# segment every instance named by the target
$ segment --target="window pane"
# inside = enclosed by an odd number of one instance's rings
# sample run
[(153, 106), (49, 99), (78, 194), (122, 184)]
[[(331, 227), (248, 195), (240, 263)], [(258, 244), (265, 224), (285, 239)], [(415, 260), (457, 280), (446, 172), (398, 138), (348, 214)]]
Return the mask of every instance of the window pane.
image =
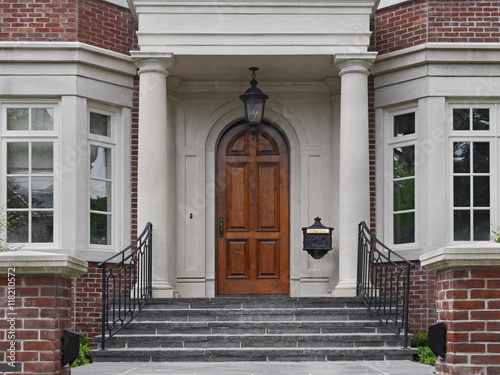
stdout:
[(29, 208), (29, 177), (7, 177), (7, 208)]
[(90, 222), (90, 240), (91, 244), (95, 244), (106, 245), (110, 244), (110, 233), (111, 219), (109, 215), (91, 213)]
[(53, 142), (33, 142), (32, 145), (32, 173), (37, 174), (53, 173)]
[(411, 213), (397, 214), (394, 215), (394, 244), (412, 243), (414, 242), (415, 224), (415, 215), (412, 211)]
[(473, 142), (473, 173), (489, 173), (489, 158), (490, 160), (489, 151), (489, 142)]
[(93, 177), (104, 178), (108, 179), (111, 178), (111, 150), (106, 148), (92, 145), (91, 147), (90, 164), (90, 175)]
[(490, 207), (490, 178), (487, 176), (473, 176), (473, 185), (474, 189), (473, 196), (474, 202), (474, 207)]
[(54, 110), (51, 108), (43, 109), (45, 108), (32, 108), (32, 125), (31, 130), (53, 130), (53, 126)]
[(473, 218), (474, 220), (473, 226), (474, 230), (474, 241), (488, 241), (490, 233), (490, 210), (474, 210)]
[(7, 130), (29, 130), (29, 108), (8, 108), (7, 111)]
[(93, 210), (105, 212), (111, 212), (111, 184), (110, 182), (94, 180), (90, 180), (90, 209)]
[(470, 210), (454, 210), (454, 241), (469, 241), (471, 236), (470, 229), (471, 228), (470, 221)]
[(53, 211), (32, 211), (32, 243), (44, 243), (53, 242)]
[(473, 109), (473, 130), (489, 130), (489, 122), (490, 124), (489, 115), (489, 109)]
[(399, 178), (411, 176), (414, 176), (415, 173), (414, 166), (415, 155), (414, 150), (414, 145), (404, 147), (394, 148), (393, 153), (393, 160), (394, 178)]
[(103, 136), (110, 136), (110, 116), (100, 114), (92, 112), (90, 114), (90, 133), (93, 134)]
[(32, 208), (53, 208), (53, 192), (54, 190), (53, 177), (32, 177)]
[(7, 143), (7, 174), (25, 174), (29, 173), (29, 143), (25, 142), (20, 143)]
[(415, 133), (415, 113), (409, 113), (407, 114), (399, 115), (394, 117), (394, 137), (398, 137)]
[(394, 181), (394, 211), (410, 210), (415, 208), (415, 179), (408, 179), (410, 180)]
[(454, 164), (454, 173), (470, 173), (470, 142), (453, 142)]
[(7, 240), (11, 242), (15, 242), (24, 243), (28, 242), (28, 212), (13, 212), (9, 211), (8, 213), (9, 227), (7, 233)]
[(454, 184), (453, 188), (454, 196), (454, 207), (470, 207), (470, 176), (454, 176)]
[(469, 130), (470, 128), (470, 109), (454, 109), (453, 112), (453, 130)]

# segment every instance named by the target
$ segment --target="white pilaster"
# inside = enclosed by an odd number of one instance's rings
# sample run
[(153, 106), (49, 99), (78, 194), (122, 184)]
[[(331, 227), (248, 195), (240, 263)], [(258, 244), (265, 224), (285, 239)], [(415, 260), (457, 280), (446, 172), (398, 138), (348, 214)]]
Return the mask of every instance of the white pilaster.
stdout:
[(148, 221), (153, 223), (153, 298), (166, 298), (178, 296), (175, 286), (175, 267), (175, 196), (174, 129), (173, 116), (168, 116), (167, 83), (168, 70), (176, 63), (172, 53), (154, 53), (132, 52), (133, 59), (139, 69), (140, 82), (139, 109), (138, 181), (138, 231), (140, 232)]
[(354, 296), (356, 292), (357, 252), (357, 243), (358, 223), (362, 221), (369, 223), (370, 213), (369, 168), (368, 89), (368, 80), (369, 70), (375, 59), (377, 53), (366, 53), (362, 54), (343, 54), (335, 56), (335, 64), (340, 68), (341, 86), (340, 143), (339, 196), (339, 226), (338, 230), (339, 242), (339, 282), (333, 292), (333, 296)]

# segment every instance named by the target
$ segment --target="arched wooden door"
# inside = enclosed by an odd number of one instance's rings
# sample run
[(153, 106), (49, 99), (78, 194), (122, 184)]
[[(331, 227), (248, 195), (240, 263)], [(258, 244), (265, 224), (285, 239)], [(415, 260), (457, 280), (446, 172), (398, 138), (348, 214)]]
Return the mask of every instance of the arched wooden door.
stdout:
[(274, 294), (289, 294), (290, 283), (289, 262), (289, 153), (287, 142), (282, 134), (275, 126), (266, 123), (257, 127), (257, 134), (252, 135), (250, 126), (241, 120), (229, 127), (221, 136), (218, 143), (216, 166), (217, 174), (217, 294), (223, 295)]

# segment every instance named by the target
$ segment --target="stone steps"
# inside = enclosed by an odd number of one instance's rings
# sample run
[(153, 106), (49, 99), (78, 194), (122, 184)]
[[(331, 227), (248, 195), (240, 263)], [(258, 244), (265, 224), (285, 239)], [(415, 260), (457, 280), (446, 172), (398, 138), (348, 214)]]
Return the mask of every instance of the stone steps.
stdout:
[(93, 350), (94, 361), (286, 361), (374, 360), (410, 359), (416, 351), (412, 349), (402, 349), (400, 340), (372, 316), (357, 298), (295, 298), (279, 296), (250, 296), (246, 297), (224, 297), (205, 299), (155, 299), (148, 303), (138, 317), (117, 335), (107, 341), (105, 350)]

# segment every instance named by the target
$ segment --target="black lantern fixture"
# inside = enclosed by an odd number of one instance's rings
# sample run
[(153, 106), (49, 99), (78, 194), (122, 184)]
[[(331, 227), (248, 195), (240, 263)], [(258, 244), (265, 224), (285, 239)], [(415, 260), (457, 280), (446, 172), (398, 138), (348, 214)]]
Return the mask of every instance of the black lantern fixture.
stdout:
[(261, 122), (263, 118), (264, 112), (265, 102), (269, 97), (265, 94), (260, 89), (256, 87), (258, 83), (255, 78), (256, 76), (255, 72), (260, 69), (256, 67), (252, 67), (248, 69), (253, 72), (252, 76), (252, 80), (250, 81), (251, 87), (243, 94), (239, 97), (242, 101), (244, 105), (245, 113), (245, 118), (248, 124), (252, 126), (251, 133), (253, 137), (257, 132), (256, 128)]

